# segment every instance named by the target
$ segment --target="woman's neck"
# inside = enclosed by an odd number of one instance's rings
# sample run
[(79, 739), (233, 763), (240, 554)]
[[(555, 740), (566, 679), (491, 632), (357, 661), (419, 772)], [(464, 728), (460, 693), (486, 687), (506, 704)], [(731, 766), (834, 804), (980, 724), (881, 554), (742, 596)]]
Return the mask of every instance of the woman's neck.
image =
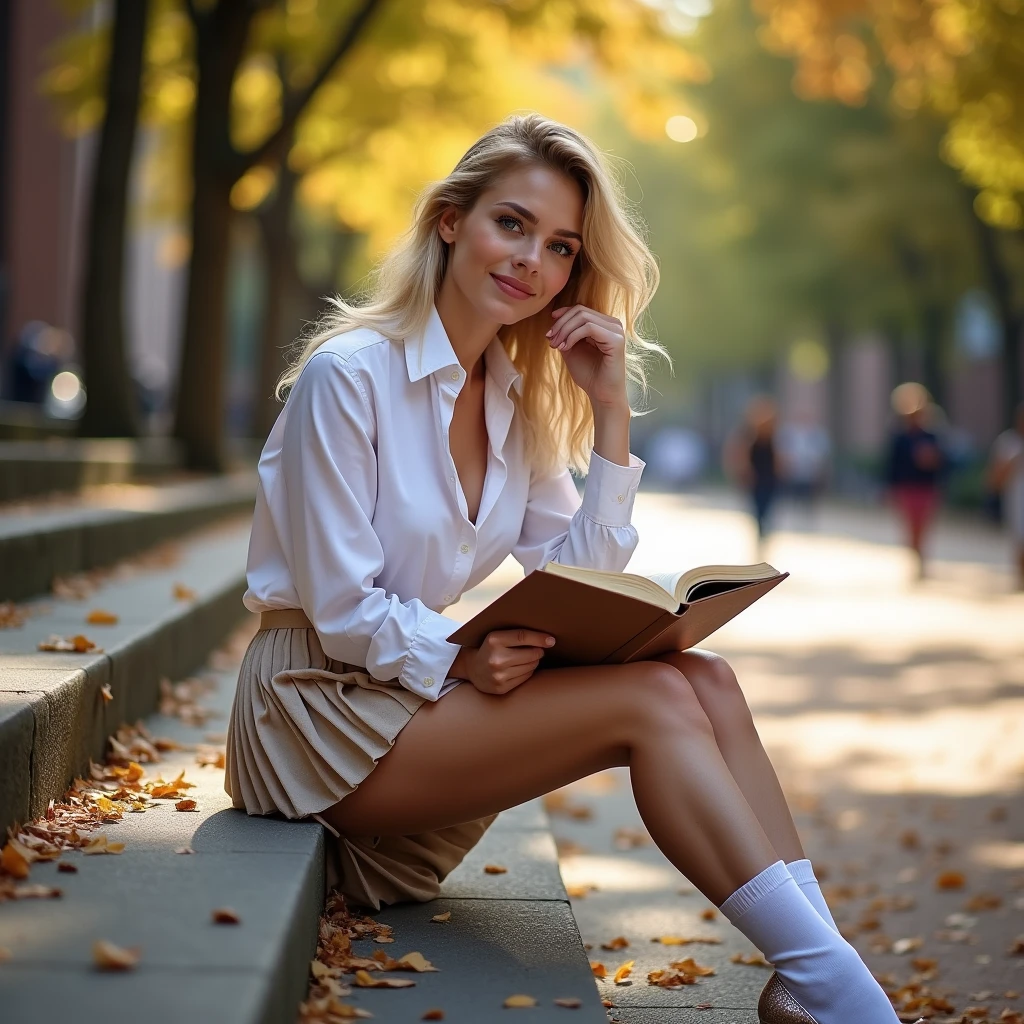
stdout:
[(456, 356), (470, 380), (475, 379), (482, 368), (481, 357), (500, 326), (496, 321), (483, 319), (458, 290), (449, 275), (443, 282), (435, 301), (437, 311)]

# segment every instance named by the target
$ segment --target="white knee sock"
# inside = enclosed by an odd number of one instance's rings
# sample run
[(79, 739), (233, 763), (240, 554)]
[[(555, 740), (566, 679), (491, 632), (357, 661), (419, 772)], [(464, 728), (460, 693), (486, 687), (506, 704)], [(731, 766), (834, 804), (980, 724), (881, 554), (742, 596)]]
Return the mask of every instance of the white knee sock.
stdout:
[(807, 898), (817, 911), (820, 916), (837, 934), (839, 930), (825, 900), (809, 859), (802, 859), (788, 862), (785, 866)]
[(874, 979), (854, 948), (823, 920), (793, 879), (783, 861), (779, 859), (731, 895), (721, 906), (722, 912), (772, 963), (786, 987), (798, 1002), (820, 1024), (898, 1024), (898, 1018), (888, 998)]

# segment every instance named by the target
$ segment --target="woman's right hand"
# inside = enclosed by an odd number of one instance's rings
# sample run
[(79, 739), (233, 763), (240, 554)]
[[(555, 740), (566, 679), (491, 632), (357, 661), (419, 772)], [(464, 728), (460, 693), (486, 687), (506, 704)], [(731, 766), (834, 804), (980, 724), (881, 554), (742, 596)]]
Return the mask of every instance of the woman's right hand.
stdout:
[(555, 644), (555, 639), (546, 633), (524, 629), (508, 629), (489, 632), (480, 648), (462, 646), (450, 670), (450, 675), (455, 678), (468, 679), (480, 692), (497, 695), (506, 693), (527, 680), (534, 672), (543, 654)]

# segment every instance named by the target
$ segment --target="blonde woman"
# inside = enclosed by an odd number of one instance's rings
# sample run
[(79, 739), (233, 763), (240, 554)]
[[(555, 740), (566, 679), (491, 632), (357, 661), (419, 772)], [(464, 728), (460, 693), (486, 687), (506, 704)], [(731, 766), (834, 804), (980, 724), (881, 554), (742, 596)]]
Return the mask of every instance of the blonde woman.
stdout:
[[(264, 448), (247, 570), (246, 607), (261, 614), (261, 627), (244, 657), (230, 723), (226, 789), (247, 813), (318, 818), (337, 838), (336, 883), (352, 902), (366, 905), (430, 899), (500, 811), (607, 767), (628, 765), (641, 814), (659, 848), (771, 959), (778, 969), (761, 1003), (765, 1023), (890, 1024), (897, 1016), (855, 951), (836, 933), (732, 670), (712, 653), (692, 651), (627, 666), (544, 669), (538, 663), (555, 638), (521, 628), (494, 632), (476, 650), (447, 643), (455, 624), (440, 613), (513, 553), (527, 572), (551, 561), (622, 571), (638, 539), (629, 519), (643, 464), (629, 453), (628, 376), (642, 377), (641, 356), (657, 348), (636, 333), (657, 281), (656, 263), (625, 213), (613, 180), (594, 145), (569, 128), (535, 115), (510, 119), (480, 138), (447, 178), (425, 190), (408, 237), (384, 263), (374, 293), (359, 307), (340, 302), (279, 383), (287, 401)], [(581, 504), (567, 468), (590, 468)]]

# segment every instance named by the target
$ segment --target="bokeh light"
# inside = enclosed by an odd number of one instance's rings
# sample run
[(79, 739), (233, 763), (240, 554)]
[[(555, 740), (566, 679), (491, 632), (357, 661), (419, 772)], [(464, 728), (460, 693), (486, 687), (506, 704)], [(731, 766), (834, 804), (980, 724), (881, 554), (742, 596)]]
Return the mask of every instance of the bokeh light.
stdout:
[(667, 120), (665, 127), (666, 134), (672, 141), (683, 143), (694, 140), (698, 135), (698, 126), (692, 118), (684, 115), (674, 115)]

